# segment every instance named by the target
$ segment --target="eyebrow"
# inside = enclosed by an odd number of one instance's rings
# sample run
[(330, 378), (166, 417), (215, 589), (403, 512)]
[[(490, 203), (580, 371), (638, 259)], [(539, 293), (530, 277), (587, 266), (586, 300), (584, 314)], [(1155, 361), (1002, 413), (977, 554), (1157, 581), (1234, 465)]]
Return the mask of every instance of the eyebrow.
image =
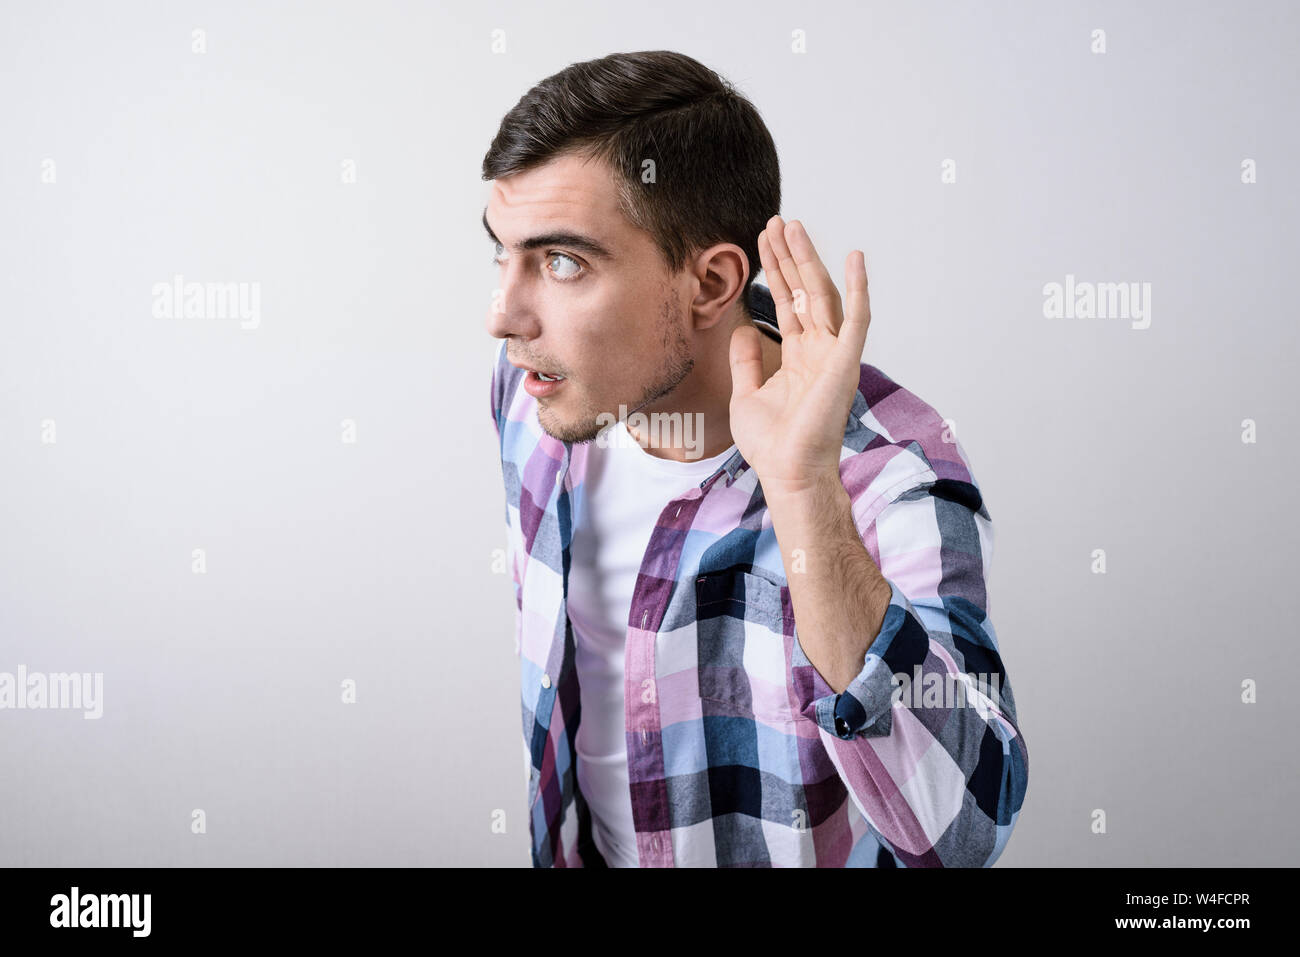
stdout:
[[(603, 259), (614, 259), (613, 254), (601, 243), (593, 237), (573, 231), (562, 229), (533, 236), (515, 243), (513, 248), (517, 252), (522, 252), (545, 246), (563, 246), (581, 251), (594, 258)], [(489, 238), (494, 242), (501, 244), (488, 222), (485, 207), (482, 219), (483, 225)]]

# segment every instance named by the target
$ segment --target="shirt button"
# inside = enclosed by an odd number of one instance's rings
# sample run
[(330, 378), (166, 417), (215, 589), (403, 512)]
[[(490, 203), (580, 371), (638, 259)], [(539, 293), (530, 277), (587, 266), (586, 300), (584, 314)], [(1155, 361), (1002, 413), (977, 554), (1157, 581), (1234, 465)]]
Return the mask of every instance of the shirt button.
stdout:
[(850, 735), (850, 729), (848, 724), (842, 717), (836, 716), (835, 719), (835, 725), (837, 733), (842, 737), (846, 737)]
[(544, 673), (541, 678), (541, 683), (544, 688), (551, 688), (551, 679), (548, 673)]
[(660, 841), (657, 835), (653, 837), (652, 836), (651, 847), (654, 852), (658, 853), (660, 849)]

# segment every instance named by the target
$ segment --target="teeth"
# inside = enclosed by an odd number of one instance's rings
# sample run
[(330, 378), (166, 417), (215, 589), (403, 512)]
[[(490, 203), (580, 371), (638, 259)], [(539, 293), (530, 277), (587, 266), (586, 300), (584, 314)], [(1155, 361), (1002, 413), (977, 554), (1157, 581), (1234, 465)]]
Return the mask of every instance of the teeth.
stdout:
[(537, 375), (540, 380), (545, 381), (560, 381), (565, 377), (561, 376), (551, 376), (538, 372)]

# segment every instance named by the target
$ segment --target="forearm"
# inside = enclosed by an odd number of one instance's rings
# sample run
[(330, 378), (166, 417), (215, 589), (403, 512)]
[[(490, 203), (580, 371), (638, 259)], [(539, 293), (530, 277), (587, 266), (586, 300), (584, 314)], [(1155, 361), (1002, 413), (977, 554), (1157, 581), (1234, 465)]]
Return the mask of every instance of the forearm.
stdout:
[(814, 481), (798, 493), (774, 493), (768, 497), (768, 507), (783, 560), (800, 643), (807, 658), (836, 693), (843, 692), (862, 669), (866, 652), (879, 632), (890, 602), (891, 588), (864, 546), (853, 519), (850, 498), (836, 472)]

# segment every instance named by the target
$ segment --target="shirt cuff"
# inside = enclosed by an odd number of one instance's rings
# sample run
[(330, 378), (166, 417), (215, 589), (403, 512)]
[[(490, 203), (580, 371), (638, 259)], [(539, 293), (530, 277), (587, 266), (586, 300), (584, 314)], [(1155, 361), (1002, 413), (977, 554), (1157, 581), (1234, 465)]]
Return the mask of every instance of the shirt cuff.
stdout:
[(913, 665), (922, 663), (929, 652), (929, 634), (913, 613), (905, 595), (893, 580), (886, 578), (891, 590), (891, 598), (879, 632), (866, 652), (863, 667), (844, 692), (828, 694), (814, 701), (817, 724), (828, 732), (844, 740), (859, 738), (888, 736), (892, 728), (892, 702), (895, 689), (893, 673), (911, 674)]

